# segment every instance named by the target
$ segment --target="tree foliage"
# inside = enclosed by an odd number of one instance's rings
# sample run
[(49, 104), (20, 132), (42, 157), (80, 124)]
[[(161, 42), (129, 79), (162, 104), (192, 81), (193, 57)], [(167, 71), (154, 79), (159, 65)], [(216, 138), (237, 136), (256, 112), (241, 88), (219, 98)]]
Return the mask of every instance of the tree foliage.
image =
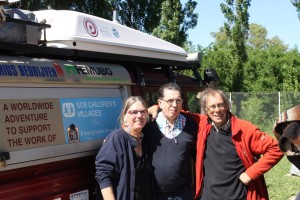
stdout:
[(203, 52), (202, 66), (205, 68), (215, 68), (218, 73), (220, 78), (219, 87), (226, 91), (239, 91), (246, 92), (253, 91), (257, 92), (292, 91), (299, 91), (300, 84), (299, 65), (300, 55), (297, 48), (289, 49), (279, 37), (267, 38), (268, 33), (265, 27), (258, 24), (250, 24), (247, 32), (247, 10), (251, 3), (240, 0), (226, 0), (227, 5), (221, 3), (221, 8), (227, 20), (223, 27), (220, 28), (218, 32), (212, 34), (216, 41), (212, 43), (207, 47), (199, 49)]
[(298, 17), (300, 21), (300, 0), (291, 0), (291, 2), (293, 5), (294, 6), (295, 6), (298, 13)]
[(219, 32), (215, 32), (211, 33), (212, 37), (214, 37), (217, 43), (221, 44), (225, 44), (230, 42), (230, 38), (228, 36), (225, 32), (224, 27), (221, 27), (219, 30)]
[(245, 77), (246, 77), (244, 82), (245, 86), (245, 91), (276, 91), (279, 89), (279, 85), (277, 84), (282, 78), (280, 75), (280, 66), (282, 62), (277, 59), (285, 54), (278, 48), (274, 47), (266, 49), (261, 49), (249, 48), (248, 51), (249, 59), (245, 66)]
[(160, 11), (161, 11), (162, 4), (165, 0), (112, 0), (110, 1), (113, 6), (119, 10), (120, 19), (121, 23), (125, 25), (144, 32), (151, 33), (153, 29), (159, 25), (159, 20), (160, 22), (161, 15)]
[(248, 23), (249, 17), (248, 9), (250, 5), (251, 0), (225, 0), (226, 4), (221, 2), (221, 10), (227, 20), (224, 24), (224, 30), (227, 36), (229, 37), (230, 41), (231, 48), (229, 49), (231, 53), (232, 61), (231, 70), (232, 80), (231, 91), (241, 91), (243, 88), (244, 70), (244, 65), (247, 60), (246, 41), (248, 34), (249, 27)]
[(284, 58), (285, 58), (281, 68), (282, 72), (282, 81), (281, 86), (279, 91), (300, 91), (300, 67), (299, 69), (300, 63), (300, 55), (298, 50), (297, 49), (293, 49), (285, 53)]
[(58, 0), (27, 0), (23, 6), (25, 9), (32, 10), (43, 10), (47, 9), (64, 10), (72, 10), (89, 14), (101, 17), (108, 19), (112, 19), (112, 13), (113, 9), (112, 5), (109, 1), (105, 0), (83, 0), (85, 1), (79, 0), (66, 0), (62, 1)]
[[(257, 24), (253, 26), (250, 24), (249, 37), (246, 44), (246, 49), (248, 58), (244, 65), (243, 74), (244, 72), (243, 88), (242, 92), (256, 91), (254, 92), (294, 91), (299, 91), (300, 79), (300, 55), (298, 49), (289, 49), (278, 37), (268, 38), (264, 36), (267, 35), (267, 30), (263, 27)], [(201, 49), (203, 56), (203, 62), (202, 66), (206, 68), (215, 68), (221, 78), (219, 83), (220, 87), (226, 91), (232, 91), (231, 86), (232, 81), (231, 74), (231, 69), (232, 61), (230, 51), (231, 45), (216, 37), (215, 38), (215, 42), (208, 47)], [(222, 35), (222, 33), (216, 33), (215, 36)]]
[(180, 0), (167, 0), (163, 2), (162, 7), (161, 18), (160, 23), (153, 31), (153, 35), (170, 42), (179, 46), (183, 46), (187, 40), (187, 33), (188, 29), (193, 28), (197, 25), (197, 20), (198, 14), (194, 14), (194, 10), (197, 4), (195, 1), (190, 0), (186, 3), (183, 9)]
[[(208, 47), (205, 48), (201, 50), (202, 56), (202, 64), (203, 68), (214, 68), (217, 72), (220, 78), (219, 83), (218, 82), (219, 87), (225, 91), (231, 91), (232, 81), (231, 71), (232, 59), (231, 54), (229, 50), (231, 45), (227, 44), (220, 44), (216, 43), (218, 44), (213, 44)], [(198, 50), (200, 50), (199, 47)]]
[(267, 37), (266, 39), (267, 33), (267, 32), (266, 28), (258, 24), (250, 24), (249, 26), (250, 28), (249, 33), (248, 44), (252, 46), (259, 49), (265, 48)]

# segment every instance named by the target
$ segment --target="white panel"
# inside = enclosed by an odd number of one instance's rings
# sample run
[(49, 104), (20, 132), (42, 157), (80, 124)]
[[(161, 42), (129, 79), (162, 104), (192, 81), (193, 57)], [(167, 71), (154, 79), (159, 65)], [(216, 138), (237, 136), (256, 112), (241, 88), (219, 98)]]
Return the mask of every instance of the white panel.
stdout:
[(16, 99), (22, 98), (20, 99), (29, 98), (66, 98), (87, 97), (85, 98), (92, 97), (119, 97), (121, 96), (121, 92), (118, 86), (113, 87), (111, 86), (112, 87), (94, 88), (57, 88), (59, 87), (54, 88), (42, 87), (44, 88), (36, 87), (29, 87), (31, 88), (25, 87), (0, 87), (0, 98), (3, 99), (18, 98)]

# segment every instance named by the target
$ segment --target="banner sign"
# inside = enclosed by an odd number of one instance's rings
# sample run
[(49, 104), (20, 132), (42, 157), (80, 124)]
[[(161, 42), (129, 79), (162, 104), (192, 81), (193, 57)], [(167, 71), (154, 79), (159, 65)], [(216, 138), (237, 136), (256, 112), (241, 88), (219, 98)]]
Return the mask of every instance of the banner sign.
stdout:
[(86, 62), (74, 62), (66, 60), (56, 60), (33, 58), (20, 57), (4, 56), (0, 56), (0, 82), (7, 82), (11, 83), (14, 82), (18, 83), (22, 82), (31, 83), (53, 83), (68, 84), (68, 83), (77, 84), (131, 84), (131, 80), (128, 72), (123, 66), (115, 64), (98, 63)]
[(79, 142), (92, 140), (104, 138), (112, 131), (119, 127), (119, 123), (118, 121), (122, 106), (122, 98), (79, 98), (81, 99), (73, 98), (75, 99), (69, 98), (71, 99), (61, 99), (60, 102), (62, 113), (63, 123), (65, 135), (67, 143)]
[(52, 145), (64, 144), (64, 135), (60, 134), (62, 129), (62, 119), (60, 115), (60, 107), (59, 100), (55, 99), (5, 99), (7, 100), (0, 99), (0, 106), (1, 110), (0, 115), (0, 139), (0, 150), (5, 151), (17, 150), (34, 148)]
[(12, 151), (57, 145), (101, 139), (106, 137), (111, 131), (119, 127), (118, 121), (122, 106), (122, 98), (65, 98), (63, 99), (0, 99), (0, 106), (1, 110), (0, 115), (0, 151)]

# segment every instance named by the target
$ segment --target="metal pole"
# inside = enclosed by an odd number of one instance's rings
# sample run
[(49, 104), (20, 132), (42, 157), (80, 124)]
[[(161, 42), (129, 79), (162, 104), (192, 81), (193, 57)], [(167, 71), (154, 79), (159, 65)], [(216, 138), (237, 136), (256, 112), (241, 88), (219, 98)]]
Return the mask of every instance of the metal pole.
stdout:
[(280, 113), (281, 115), (281, 109), (280, 104), (281, 106), (281, 101), (280, 92), (278, 92), (278, 110), (279, 114), (278, 112), (279, 116), (281, 122), (282, 121), (281, 117)]
[[(230, 104), (232, 104), (232, 98), (231, 94), (233, 93), (230, 92), (229, 94)], [(231, 112), (231, 109), (230, 110)]]

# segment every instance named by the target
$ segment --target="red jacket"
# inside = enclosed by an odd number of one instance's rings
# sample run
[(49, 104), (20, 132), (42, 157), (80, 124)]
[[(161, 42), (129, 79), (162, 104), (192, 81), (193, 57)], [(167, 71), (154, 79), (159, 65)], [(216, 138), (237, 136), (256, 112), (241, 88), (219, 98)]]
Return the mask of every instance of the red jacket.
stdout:
[[(247, 196), (247, 200), (268, 200), (268, 193), (263, 174), (269, 170), (280, 161), (283, 156), (279, 148), (277, 141), (269, 135), (261, 131), (255, 126), (249, 122), (238, 118), (231, 114), (231, 122), (232, 140), (237, 152), (243, 163), (246, 169), (246, 173), (252, 180), (248, 188)], [(206, 115), (196, 114), (190, 114), (199, 125), (197, 145), (196, 166), (196, 198), (201, 194), (201, 192), (203, 177), (203, 163), (204, 151), (206, 143), (206, 140), (212, 126), (208, 121), (208, 117)], [(255, 158), (257, 158), (262, 155), (257, 162)]]

